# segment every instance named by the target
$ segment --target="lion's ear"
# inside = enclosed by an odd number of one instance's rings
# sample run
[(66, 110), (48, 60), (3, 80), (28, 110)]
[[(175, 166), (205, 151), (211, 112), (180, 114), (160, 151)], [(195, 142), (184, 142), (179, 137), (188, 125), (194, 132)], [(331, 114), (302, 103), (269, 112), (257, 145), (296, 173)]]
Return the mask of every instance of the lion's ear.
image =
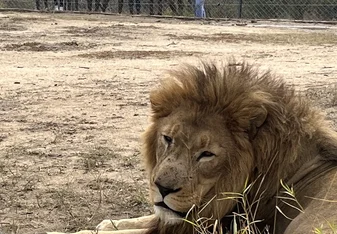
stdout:
[(250, 125), (248, 130), (247, 128), (248, 135), (250, 140), (254, 139), (259, 129), (265, 122), (267, 118), (268, 113), (264, 106), (253, 112), (251, 117), (250, 118)]

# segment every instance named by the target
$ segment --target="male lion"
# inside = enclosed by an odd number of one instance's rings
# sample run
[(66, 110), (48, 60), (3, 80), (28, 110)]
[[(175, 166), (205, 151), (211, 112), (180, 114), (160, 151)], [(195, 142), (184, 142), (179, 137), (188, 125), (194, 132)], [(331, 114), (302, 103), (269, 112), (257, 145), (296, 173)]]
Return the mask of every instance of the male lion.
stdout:
[[(324, 233), (332, 233), (337, 223), (337, 134), (329, 128), (321, 113), (314, 108), (281, 80), (273, 77), (269, 72), (263, 74), (246, 63), (229, 63), (221, 67), (206, 62), (200, 67), (186, 66), (170, 73), (170, 77), (162, 81), (160, 86), (151, 92), (152, 123), (145, 133), (143, 155), (149, 176), (150, 196), (156, 214), (135, 219), (127, 219), (116, 221), (104, 220), (98, 227), (99, 233), (187, 234), (196, 233), (198, 228), (204, 228), (205, 233), (211, 233), (220, 222), (224, 231), (233, 226), (233, 216), (242, 217), (240, 223), (247, 229), (252, 221), (259, 221), (257, 227), (270, 227), (265, 233), (288, 234), (311, 234), (315, 228), (322, 228)], [(101, 230), (117, 230), (119, 231), (100, 232)], [(246, 221), (247, 216), (255, 220)]]

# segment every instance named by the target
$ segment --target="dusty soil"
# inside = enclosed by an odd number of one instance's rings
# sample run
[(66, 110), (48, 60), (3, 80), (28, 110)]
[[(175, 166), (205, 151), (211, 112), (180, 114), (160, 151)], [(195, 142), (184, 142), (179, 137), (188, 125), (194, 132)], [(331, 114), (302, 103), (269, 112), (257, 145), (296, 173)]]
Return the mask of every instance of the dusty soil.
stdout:
[(140, 216), (152, 212), (147, 200), (146, 176), (139, 156), (140, 143), (139, 137), (148, 124), (149, 107), (148, 94), (166, 69), (174, 68), (182, 62), (197, 63), (201, 58), (221, 61), (230, 55), (257, 64), (263, 69), (271, 68), (276, 73), (283, 77), (324, 109), (330, 119), (335, 120), (337, 99), (336, 89), (337, 75), (337, 26), (263, 22), (242, 24), (234, 22), (194, 21), (123, 16), (55, 14), (0, 12), (0, 229), (0, 233), (41, 233), (45, 231), (73, 231), (92, 228), (104, 218), (120, 218)]

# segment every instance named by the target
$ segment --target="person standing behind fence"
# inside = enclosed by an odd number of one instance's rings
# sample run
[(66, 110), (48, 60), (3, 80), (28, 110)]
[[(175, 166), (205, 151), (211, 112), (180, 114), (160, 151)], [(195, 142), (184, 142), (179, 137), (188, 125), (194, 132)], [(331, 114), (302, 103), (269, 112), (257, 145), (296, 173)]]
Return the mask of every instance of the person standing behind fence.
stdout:
[[(134, 0), (129, 0), (129, 2), (128, 2), (130, 14), (134, 14)], [(118, 13), (121, 14), (123, 9), (123, 0), (118, 0)], [(141, 4), (140, 5), (140, 0), (135, 0), (136, 6), (136, 13), (139, 14), (140, 14)]]
[(206, 14), (204, 6), (205, 0), (195, 0), (195, 16), (199, 18), (205, 18), (206, 16)]
[(78, 11), (79, 8), (78, 7), (79, 1), (77, 0), (63, 0), (65, 1), (64, 4), (64, 10), (73, 11)]
[(54, 7), (55, 11), (63, 11), (64, 9), (64, 0), (54, 0)]

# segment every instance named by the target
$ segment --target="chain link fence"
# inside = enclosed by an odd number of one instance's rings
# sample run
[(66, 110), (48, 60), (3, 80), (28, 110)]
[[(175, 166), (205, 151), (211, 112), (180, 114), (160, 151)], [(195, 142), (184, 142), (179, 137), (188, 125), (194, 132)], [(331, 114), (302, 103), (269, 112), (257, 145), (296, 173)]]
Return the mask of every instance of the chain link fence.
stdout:
[(170, 15), (190, 17), (227, 18), (256, 19), (279, 19), (302, 20), (309, 20), (330, 21), (337, 20), (337, 0), (0, 0), (0, 8), (11, 8), (30, 9), (54, 11), (87, 11), (136, 14), (165, 15)]

